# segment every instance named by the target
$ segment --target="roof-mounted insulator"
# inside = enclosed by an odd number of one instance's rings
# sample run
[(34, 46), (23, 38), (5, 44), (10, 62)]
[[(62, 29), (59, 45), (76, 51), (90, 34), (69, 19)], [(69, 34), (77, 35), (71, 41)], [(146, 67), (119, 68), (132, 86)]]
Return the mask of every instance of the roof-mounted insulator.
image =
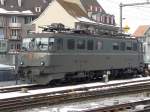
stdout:
[(38, 28), (42, 28), (44, 32), (63, 32), (70, 31), (70, 28), (65, 28), (65, 26), (63, 24), (59, 23), (53, 23), (53, 24), (45, 26), (40, 27)]

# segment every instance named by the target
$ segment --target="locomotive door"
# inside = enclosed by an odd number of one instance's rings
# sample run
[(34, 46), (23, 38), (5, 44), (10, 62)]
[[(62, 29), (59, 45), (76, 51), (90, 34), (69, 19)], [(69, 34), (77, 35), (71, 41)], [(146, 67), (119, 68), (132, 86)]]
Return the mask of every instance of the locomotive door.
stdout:
[(77, 42), (77, 53), (76, 57), (77, 61), (77, 66), (79, 67), (77, 67), (80, 72), (81, 70), (81, 72), (85, 70), (85, 66), (86, 54), (85, 56), (86, 52), (85, 54), (86, 50), (85, 51), (86, 47), (86, 43), (85, 39), (78, 39)]

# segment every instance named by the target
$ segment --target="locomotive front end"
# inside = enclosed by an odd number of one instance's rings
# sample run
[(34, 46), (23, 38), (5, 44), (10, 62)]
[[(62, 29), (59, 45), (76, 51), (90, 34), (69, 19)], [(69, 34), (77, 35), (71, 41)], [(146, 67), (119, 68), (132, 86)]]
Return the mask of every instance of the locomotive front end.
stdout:
[[(48, 78), (46, 78), (47, 75), (44, 76), (44, 74), (47, 74), (47, 71), (48, 72), (46, 68), (49, 66), (49, 52), (48, 52), (50, 48), (49, 49), (48, 43), (49, 45), (49, 38), (27, 38), (23, 39), (22, 47), (22, 51), (20, 53), (18, 57), (18, 71), (20, 80), (27, 83), (34, 83), (45, 84), (46, 81), (48, 84)], [(43, 75), (41, 78), (41, 74)], [(47, 81), (45, 80), (47, 79)]]

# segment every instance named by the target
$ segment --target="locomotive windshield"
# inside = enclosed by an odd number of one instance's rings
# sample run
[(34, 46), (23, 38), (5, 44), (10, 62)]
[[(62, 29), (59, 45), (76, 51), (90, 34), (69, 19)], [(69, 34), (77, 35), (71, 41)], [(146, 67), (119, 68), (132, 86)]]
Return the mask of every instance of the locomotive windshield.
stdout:
[(49, 47), (49, 38), (25, 38), (24, 40), (23, 38), (22, 49), (22, 50), (27, 51), (47, 51)]

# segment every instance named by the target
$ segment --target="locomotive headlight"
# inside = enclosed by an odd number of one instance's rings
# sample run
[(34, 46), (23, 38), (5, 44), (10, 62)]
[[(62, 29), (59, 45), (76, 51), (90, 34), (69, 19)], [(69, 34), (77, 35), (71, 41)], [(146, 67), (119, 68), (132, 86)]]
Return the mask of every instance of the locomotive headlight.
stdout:
[(43, 67), (45, 64), (45, 62), (42, 61), (41, 64)]
[(21, 65), (25, 64), (21, 61), (20, 64)]

